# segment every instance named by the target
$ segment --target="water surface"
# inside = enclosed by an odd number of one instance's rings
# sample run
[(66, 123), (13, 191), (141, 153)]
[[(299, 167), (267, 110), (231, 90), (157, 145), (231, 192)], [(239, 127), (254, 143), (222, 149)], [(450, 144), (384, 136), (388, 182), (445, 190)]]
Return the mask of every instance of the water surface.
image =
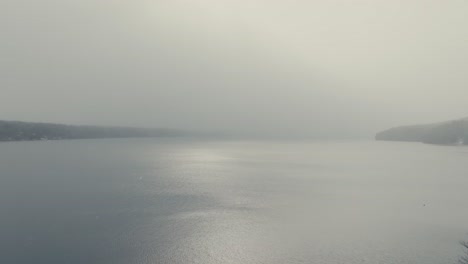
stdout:
[(150, 139), (111, 139), (107, 140), (90, 140), (0, 143), (0, 263), (138, 264), (161, 263), (243, 263), (392, 263), (425, 264), (454, 263), (462, 252), (457, 242), (468, 237), (468, 148), (436, 146), (409, 143), (353, 142), (206, 141)]

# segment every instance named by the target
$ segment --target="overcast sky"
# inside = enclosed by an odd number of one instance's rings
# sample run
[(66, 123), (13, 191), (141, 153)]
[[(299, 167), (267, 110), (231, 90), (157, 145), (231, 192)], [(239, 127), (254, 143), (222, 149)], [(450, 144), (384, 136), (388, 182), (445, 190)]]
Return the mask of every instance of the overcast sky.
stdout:
[(234, 133), (323, 137), (347, 137), (351, 136), (372, 137), (374, 132), (394, 125), (429, 122), (468, 116), (468, 1), (462, 0), (208, 0), (0, 0), (0, 119), (86, 124), (169, 127), (212, 131), (229, 131)]

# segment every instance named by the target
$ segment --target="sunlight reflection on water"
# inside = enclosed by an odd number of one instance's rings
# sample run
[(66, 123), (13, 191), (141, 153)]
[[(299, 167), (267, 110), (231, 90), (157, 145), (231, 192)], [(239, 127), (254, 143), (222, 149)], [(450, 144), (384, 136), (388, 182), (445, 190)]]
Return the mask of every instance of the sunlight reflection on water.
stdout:
[(457, 244), (468, 233), (468, 213), (465, 202), (465, 191), (468, 186), (466, 155), (464, 149), (416, 144), (391, 144), (376, 142), (232, 142), (141, 140), (94, 140), (6, 144), (0, 150), (0, 204), (4, 217), (0, 220), (1, 244), (7, 251), (0, 258), (4, 263), (84, 263), (298, 263), (454, 263), (461, 252)]

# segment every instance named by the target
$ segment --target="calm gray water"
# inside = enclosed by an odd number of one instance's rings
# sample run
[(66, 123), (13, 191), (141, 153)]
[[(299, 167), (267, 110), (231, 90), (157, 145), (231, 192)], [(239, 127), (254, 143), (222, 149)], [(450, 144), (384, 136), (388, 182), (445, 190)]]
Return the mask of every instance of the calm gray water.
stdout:
[(182, 141), (154, 139), (112, 139), (108, 140), (92, 140), (0, 143), (0, 263), (22, 264), (27, 263), (94, 264), (201, 263), (205, 264), (234, 263), (391, 263), (426, 264), (455, 263), (462, 252), (458, 242), (468, 237), (468, 148), (436, 146), (408, 143), (358, 142), (262, 142)]

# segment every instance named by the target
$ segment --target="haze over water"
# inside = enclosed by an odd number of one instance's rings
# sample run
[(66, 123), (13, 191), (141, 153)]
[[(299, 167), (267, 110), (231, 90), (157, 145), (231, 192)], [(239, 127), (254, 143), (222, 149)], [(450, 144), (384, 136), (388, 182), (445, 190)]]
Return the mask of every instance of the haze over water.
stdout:
[(1, 263), (84, 263), (93, 264), (138, 263), (351, 263), (399, 263), (418, 264), (455, 263), (461, 252), (458, 241), (468, 238), (468, 213), (466, 201), (468, 148), (448, 147), (408, 143), (389, 143), (361, 141), (212, 141), (145, 139), (111, 139), (107, 140), (91, 140), (0, 143), (0, 229)]

